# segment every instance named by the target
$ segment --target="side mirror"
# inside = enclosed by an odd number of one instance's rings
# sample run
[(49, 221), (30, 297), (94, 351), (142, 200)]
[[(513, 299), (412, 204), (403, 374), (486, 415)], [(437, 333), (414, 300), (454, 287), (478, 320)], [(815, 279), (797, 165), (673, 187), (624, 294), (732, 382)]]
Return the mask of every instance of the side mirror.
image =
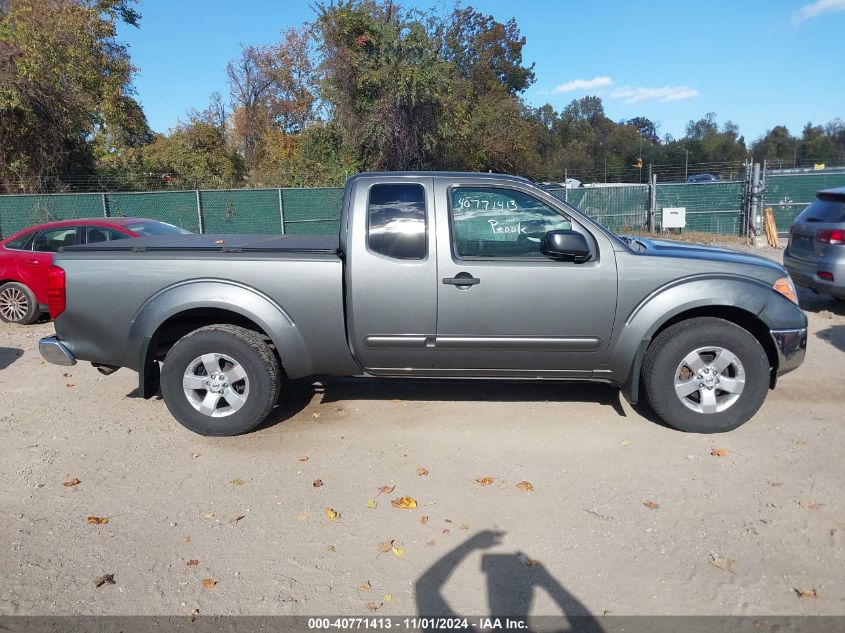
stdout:
[(545, 233), (541, 247), (541, 251), (545, 256), (555, 260), (572, 261), (577, 263), (587, 261), (591, 256), (590, 248), (585, 237), (580, 233), (570, 230), (554, 230)]

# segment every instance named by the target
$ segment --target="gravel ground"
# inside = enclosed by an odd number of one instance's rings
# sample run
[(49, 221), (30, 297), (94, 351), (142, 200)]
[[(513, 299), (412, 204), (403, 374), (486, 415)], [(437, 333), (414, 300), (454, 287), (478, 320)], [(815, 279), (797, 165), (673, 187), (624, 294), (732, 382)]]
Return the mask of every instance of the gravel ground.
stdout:
[[(323, 384), (291, 383), (285, 403), (260, 430), (239, 438), (202, 438), (182, 428), (169, 415), (162, 401), (136, 398), (136, 374), (123, 370), (107, 379), (83, 364), (67, 369), (45, 364), (37, 353), (37, 340), (53, 331), (49, 322), (28, 327), (0, 326), (0, 508), (0, 614), (204, 614), (370, 614), (367, 603), (381, 615), (519, 613), (544, 614), (845, 614), (845, 507), (842, 496), (845, 477), (842, 373), (845, 368), (845, 304), (801, 292), (811, 322), (806, 364), (782, 380), (753, 421), (728, 435), (706, 436), (675, 432), (632, 409), (613, 388), (598, 385), (431, 381), (332, 380)], [(405, 495), (417, 499), (417, 509), (395, 509), (390, 502)], [(114, 574), (114, 584), (94, 585), (105, 574)], [(108, 518), (107, 524), (88, 524), (88, 517)], [(327, 507), (340, 514), (329, 521)]]

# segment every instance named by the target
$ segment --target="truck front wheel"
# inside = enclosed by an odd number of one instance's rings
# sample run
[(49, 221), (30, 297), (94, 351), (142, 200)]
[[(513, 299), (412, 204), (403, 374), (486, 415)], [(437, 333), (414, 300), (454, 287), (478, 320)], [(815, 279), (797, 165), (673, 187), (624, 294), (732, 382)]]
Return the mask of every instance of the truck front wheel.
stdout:
[(701, 433), (717, 433), (735, 429), (750, 419), (762, 405), (768, 391), (770, 367), (767, 355), (757, 339), (746, 330), (726, 320), (710, 317), (699, 317), (676, 323), (659, 334), (648, 348), (643, 364), (642, 378), (649, 404), (658, 416), (669, 425), (683, 431)]
[(181, 424), (190, 430), (205, 436), (228, 436), (244, 433), (259, 425), (267, 416), (277, 400), (280, 381), (280, 368), (273, 351), (257, 332), (231, 325), (210, 325), (196, 330), (184, 336), (170, 349), (164, 360), (161, 377), (161, 391), (169, 411)]

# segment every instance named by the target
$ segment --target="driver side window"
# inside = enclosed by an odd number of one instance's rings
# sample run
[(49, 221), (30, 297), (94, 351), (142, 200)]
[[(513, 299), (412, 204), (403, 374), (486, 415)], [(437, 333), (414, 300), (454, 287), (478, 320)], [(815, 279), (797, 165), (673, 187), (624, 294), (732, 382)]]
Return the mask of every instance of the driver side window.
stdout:
[(452, 189), (450, 199), (452, 227), (455, 255), (460, 258), (542, 258), (541, 246), (544, 234), (552, 230), (568, 230), (572, 228), (571, 221), (549, 206), (529, 195), (515, 190), (489, 187), (457, 187)]

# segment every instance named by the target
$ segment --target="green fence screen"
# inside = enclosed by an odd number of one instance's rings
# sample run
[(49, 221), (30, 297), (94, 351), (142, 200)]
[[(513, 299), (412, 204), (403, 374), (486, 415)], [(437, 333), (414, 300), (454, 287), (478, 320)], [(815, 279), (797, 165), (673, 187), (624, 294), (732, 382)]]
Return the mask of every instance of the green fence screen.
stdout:
[[(0, 195), (0, 238), (33, 225), (50, 221), (91, 217), (143, 217), (161, 220), (195, 232), (213, 233), (332, 234), (338, 231), (343, 195), (343, 188), (276, 189), (217, 190), (21, 195)], [(687, 229), (727, 235), (744, 235), (743, 181), (698, 184), (658, 183), (653, 196), (654, 228), (659, 230), (662, 209), (668, 207), (686, 207)], [(613, 231), (641, 232), (647, 228), (651, 192), (648, 185), (623, 184), (589, 186), (551, 191)], [(779, 229), (784, 232), (793, 220), (813, 199), (815, 192), (821, 189), (845, 185), (845, 170), (802, 174), (768, 174), (763, 205), (773, 208)]]

